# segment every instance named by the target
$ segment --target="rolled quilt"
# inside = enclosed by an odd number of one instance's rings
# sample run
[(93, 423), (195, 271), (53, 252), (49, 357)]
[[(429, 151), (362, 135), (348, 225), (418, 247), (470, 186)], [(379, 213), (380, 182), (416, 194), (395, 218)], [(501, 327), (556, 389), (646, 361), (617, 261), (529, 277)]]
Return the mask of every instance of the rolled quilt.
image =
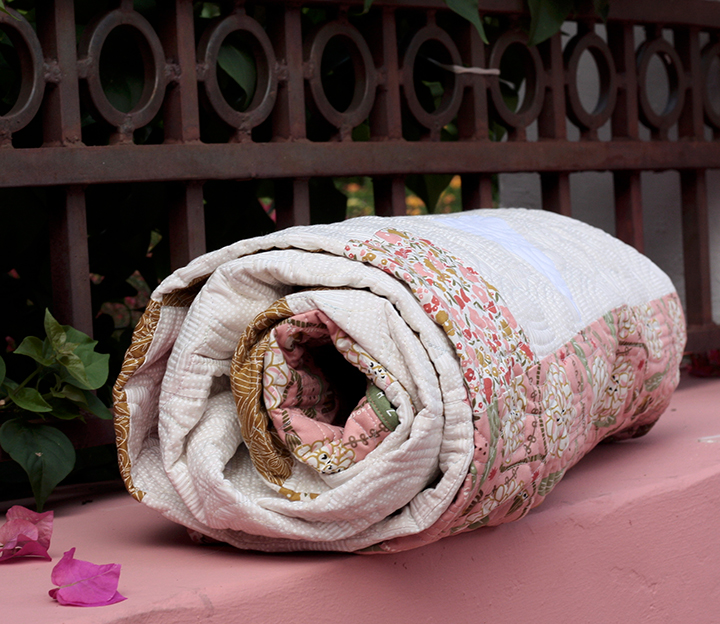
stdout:
[(337, 224), (293, 228), (234, 244), (196, 259), (161, 282), (138, 325), (114, 391), (117, 436), (122, 477), (132, 496), (196, 533), (243, 548), (273, 551), (310, 550), (393, 552), (419, 546), (456, 533), (515, 520), (542, 502), (571, 466), (603, 439), (636, 437), (648, 431), (666, 407), (676, 384), (686, 336), (682, 308), (669, 278), (648, 259), (602, 231), (557, 214), (523, 209), (495, 209), (440, 216), (353, 219)]

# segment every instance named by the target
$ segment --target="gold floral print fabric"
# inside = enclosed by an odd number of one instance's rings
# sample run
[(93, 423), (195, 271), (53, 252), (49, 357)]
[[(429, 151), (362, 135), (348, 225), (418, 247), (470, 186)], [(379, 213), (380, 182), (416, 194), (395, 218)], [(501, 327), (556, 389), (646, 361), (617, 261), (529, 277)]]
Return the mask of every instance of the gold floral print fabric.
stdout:
[(145, 494), (134, 486), (131, 474), (131, 463), (127, 446), (130, 424), (130, 417), (125, 390), (126, 383), (143, 363), (152, 342), (160, 316), (161, 304), (154, 300), (150, 300), (134, 331), (131, 344), (126, 354), (120, 374), (113, 388), (114, 422), (120, 472), (128, 492), (140, 502)]
[(291, 454), (273, 430), (269, 428), (269, 419), (262, 398), (263, 363), (265, 354), (269, 347), (269, 330), (278, 322), (293, 315), (285, 299), (281, 299), (258, 315), (241, 337), (231, 363), (231, 387), (237, 408), (243, 439), (248, 448), (253, 463), (258, 472), (268, 481), (279, 486), (291, 476), (293, 460)]

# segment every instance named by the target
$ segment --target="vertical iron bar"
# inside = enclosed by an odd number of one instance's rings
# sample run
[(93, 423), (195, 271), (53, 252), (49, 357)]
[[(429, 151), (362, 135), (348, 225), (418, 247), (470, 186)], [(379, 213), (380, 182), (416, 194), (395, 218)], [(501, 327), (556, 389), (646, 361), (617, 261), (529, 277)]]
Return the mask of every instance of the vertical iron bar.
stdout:
[[(301, 13), (301, 6), (293, 4), (269, 6), (269, 34), (276, 48), (278, 63), (281, 68), (277, 99), (272, 115), (273, 136), (274, 140), (306, 140), (304, 81), (304, 70)], [(279, 229), (295, 225), (307, 225), (311, 223), (309, 191), (309, 181), (305, 179), (280, 179), (275, 181), (275, 196), (276, 224)]]
[[(402, 138), (402, 123), (400, 93), (400, 77), (394, 8), (383, 7), (376, 14), (378, 22), (374, 31), (381, 33), (371, 42), (376, 64), (380, 64), (381, 83), (378, 88), (374, 105), (370, 115), (371, 141), (398, 140)], [(386, 177), (381, 176), (373, 179), (373, 194), (375, 214), (386, 216), (406, 214), (404, 176)]]
[(403, 176), (393, 176), (391, 177), (377, 177), (373, 179), (373, 190), (375, 209), (375, 214), (381, 216), (403, 216), (407, 214), (406, 200), (405, 195), (405, 184)]
[(644, 242), (641, 183), (640, 173), (636, 171), (615, 171), (614, 176), (614, 187), (616, 222), (616, 236), (642, 253), (644, 252)]
[[(92, 318), (86, 212), (84, 190), (79, 187), (67, 187), (50, 194), (52, 200), (50, 223), (51, 274), (53, 294), (53, 312), (61, 323), (69, 324), (92, 336)], [(46, 88), (42, 112), (44, 144), (54, 146), (81, 145), (81, 122), (79, 98), (73, 0), (40, 0), (37, 7), (38, 31), (44, 53), (49, 62), (58, 64), (60, 81)]]
[(630, 171), (613, 171), (616, 229), (616, 236), (624, 242), (634, 247), (639, 251), (644, 252), (644, 234), (642, 196), (641, 173), (635, 169)]
[(38, 33), (45, 58), (59, 65), (61, 80), (56, 84), (49, 83), (46, 87), (43, 106), (43, 126), (44, 144), (51, 146), (77, 145), (81, 143), (81, 121), (78, 82), (74, 11), (74, 0), (38, 0), (37, 12), (37, 21)]
[(309, 225), (311, 221), (309, 191), (309, 181), (305, 179), (280, 179), (275, 181), (275, 201), (276, 223), (278, 229), (299, 225)]
[[(462, 103), (458, 113), (458, 131), (460, 139), (488, 140), (489, 136), (488, 122), (487, 77), (469, 73)], [(461, 33), (459, 40), (460, 52), (464, 63), (470, 67), (486, 67), (485, 47), (475, 27), (468, 23)]]
[(461, 197), (463, 210), (470, 210), (482, 208), (493, 208), (492, 179), (491, 175), (483, 174), (462, 174)]
[(373, 140), (402, 139), (402, 128), (400, 94), (400, 79), (394, 10), (389, 7), (384, 7), (376, 13), (378, 22), (372, 32), (380, 34), (373, 37), (371, 44), (375, 62), (380, 68), (381, 83), (378, 88), (374, 105), (370, 115), (371, 136)]
[[(164, 49), (170, 63), (175, 64), (178, 70), (178, 79), (168, 90), (164, 104), (163, 126), (165, 143), (192, 143), (200, 141), (200, 135), (193, 7), (191, 3), (178, 0), (164, 11), (160, 34)], [(206, 251), (204, 211), (202, 184), (196, 181), (174, 183), (170, 195), (169, 210), (171, 267), (175, 270)]]
[(616, 103), (612, 116), (612, 130), (613, 138), (639, 139), (638, 90), (633, 25), (624, 23), (610, 22), (607, 26), (608, 45), (613, 56), (618, 82), (618, 90)]
[[(538, 119), (538, 134), (540, 139), (566, 140), (566, 134), (565, 76), (561, 37), (560, 32), (538, 47), (548, 76), (548, 87), (546, 91), (544, 103)], [(541, 173), (541, 188), (543, 209), (570, 216), (572, 212), (570, 190), (569, 174), (564, 172)]]
[(184, 266), (194, 258), (205, 252), (204, 204), (203, 199), (202, 182), (192, 181), (185, 183), (173, 185), (170, 192), (170, 254), (171, 268), (175, 269)]
[(273, 134), (276, 139), (285, 140), (297, 140), (306, 138), (305, 115), (303, 53), (301, 21), (301, 11), (298, 5), (287, 4), (280, 6), (268, 7), (270, 14), (270, 36), (275, 46), (282, 77), (278, 85), (278, 93), (273, 115)]
[[(466, 88), (461, 106), (458, 112), (458, 131), (460, 140), (489, 141), (488, 110), (487, 96), (488, 92), (487, 79), (479, 75), (471, 75)], [(462, 209), (467, 210), (493, 207), (492, 190), (492, 176), (488, 174), (466, 174), (461, 177), (462, 181), (461, 187)], [(460, 52), (466, 65), (472, 67), (486, 67), (485, 47), (475, 27), (468, 23), (461, 33), (460, 42)]]
[(58, 188), (58, 193), (50, 196), (57, 199), (57, 205), (53, 207), (50, 219), (50, 233), (51, 275), (53, 290), (53, 310), (56, 317), (62, 324), (69, 324), (92, 337), (92, 320), (86, 216), (84, 190), (79, 187)]
[[(709, 244), (708, 213), (706, 174), (704, 169), (680, 171), (682, 205), (683, 249), (684, 259), (687, 318), (690, 325), (712, 326), (711, 278)], [(679, 120), (678, 130), (681, 138), (700, 140), (704, 139), (704, 125), (703, 94), (704, 88), (699, 33), (698, 29), (679, 28), (674, 30), (675, 46), (686, 72), (690, 77), (683, 110)]]
[[(633, 25), (620, 23), (609, 23), (607, 29), (609, 47), (612, 53), (618, 80), (618, 90), (616, 104), (611, 121), (613, 139), (639, 140), (638, 90)], [(616, 233), (619, 238), (642, 252), (644, 248), (643, 215), (641, 177), (640, 172), (636, 170), (618, 171), (613, 172), (616, 225)]]
[(165, 98), (163, 126), (165, 143), (181, 143), (196, 142), (200, 140), (198, 96), (193, 7), (191, 2), (176, 0), (174, 7), (166, 9), (160, 22), (161, 26), (160, 36), (168, 60), (177, 66), (179, 73), (177, 81), (171, 85)]
[(708, 216), (706, 176), (704, 170), (686, 170), (680, 172), (682, 205), (683, 205), (682, 219), (684, 264), (687, 320), (689, 325), (712, 325), (712, 317), (711, 280), (708, 237)]
[(567, 216), (571, 216), (572, 214), (569, 173), (541, 173), (541, 187), (542, 203), (543, 209), (558, 213)]
[(561, 35), (558, 33), (538, 46), (548, 78), (548, 88), (546, 89), (544, 102), (538, 120), (538, 134), (540, 138), (557, 139), (566, 139), (565, 73), (561, 41)]

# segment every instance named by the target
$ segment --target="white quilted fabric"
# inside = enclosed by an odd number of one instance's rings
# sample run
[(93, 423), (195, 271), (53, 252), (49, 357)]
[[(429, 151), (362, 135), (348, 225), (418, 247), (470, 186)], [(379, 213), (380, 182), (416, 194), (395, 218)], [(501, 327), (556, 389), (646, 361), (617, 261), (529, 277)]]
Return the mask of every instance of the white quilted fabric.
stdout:
[[(243, 241), (198, 258), (166, 279), (151, 296), (156, 301), (207, 274), (211, 275), (189, 308), (163, 306), (146, 360), (124, 386), (131, 418), (127, 442), (133, 485), (144, 493), (143, 502), (175, 521), (212, 537), (242, 547), (276, 550), (313, 549), (355, 550), (428, 529), (451, 504), (467, 474), (475, 447), (473, 422), (463, 375), (451, 341), (441, 327), (427, 315), (407, 285), (375, 267), (343, 257), (347, 241), (365, 241), (384, 228), (407, 230), (460, 258), (497, 289), (523, 332), (537, 361), (550, 355), (611, 309), (653, 301), (675, 291), (669, 279), (647, 259), (601, 231), (557, 214), (519, 209), (500, 209), (455, 215), (393, 218), (364, 217), (337, 224), (288, 229), (262, 238)], [(256, 471), (245, 448), (229, 384), (230, 362), (241, 334), (254, 318), (283, 296), (295, 314), (319, 308), (388, 370), (397, 381), (388, 388), (387, 397), (397, 410), (401, 424), (366, 459), (335, 475), (322, 475), (297, 463), (288, 488), (321, 493), (314, 501), (290, 501), (270, 489)], [(317, 286), (343, 290), (306, 290)]]

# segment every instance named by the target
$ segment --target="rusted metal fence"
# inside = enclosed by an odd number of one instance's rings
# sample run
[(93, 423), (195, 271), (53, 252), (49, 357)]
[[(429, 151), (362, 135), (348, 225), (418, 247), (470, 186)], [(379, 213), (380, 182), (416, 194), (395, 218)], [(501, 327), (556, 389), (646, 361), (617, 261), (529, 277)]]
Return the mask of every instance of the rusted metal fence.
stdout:
[[(263, 19), (258, 20), (256, 6), (236, 5), (196, 34), (191, 0), (169, 0), (158, 31), (126, 0), (91, 21), (77, 44), (73, 0), (37, 0), (37, 33), (21, 15), (0, 15), (0, 26), (12, 41), (21, 61), (23, 84), (14, 107), (0, 118), (0, 187), (56, 187), (59, 191), (51, 225), (54, 311), (60, 319), (90, 333), (92, 328), (85, 195), (87, 185), (152, 181), (175, 184), (170, 217), (172, 265), (179, 266), (205, 251), (203, 183), (209, 180), (275, 179), (277, 226), (310, 223), (309, 180), (314, 177), (371, 176), (376, 214), (405, 214), (405, 177), (413, 172), (461, 174), (464, 210), (492, 205), (491, 175), (500, 172), (540, 172), (543, 208), (571, 215), (569, 175), (580, 170), (613, 172), (618, 237), (643, 250), (641, 170), (676, 170), (680, 171), (687, 313), (691, 351), (720, 346), (720, 328), (712, 323), (706, 170), (720, 167), (720, 110), (710, 97), (711, 68), (720, 56), (720, 4), (701, 0), (612, 2), (606, 29), (592, 12), (577, 16), (577, 34), (564, 44), (560, 33), (537, 47), (528, 48), (524, 99), (514, 111), (506, 105), (501, 92), (501, 77), (449, 72), (441, 102), (433, 111), (421, 104), (414, 87), (414, 72), (420, 53), (430, 45), (444, 65), (497, 68), (511, 45), (525, 47), (526, 38), (520, 26), (525, 16), (522, 0), (479, 0), (481, 15), (505, 16), (514, 26), (486, 45), (468, 23), (448, 32), (441, 19), (448, 9), (440, 0), (376, 0), (367, 19), (373, 23), (361, 33), (347, 16), (363, 3), (326, 0), (312, 4), (327, 9), (332, 18), (314, 31), (301, 28), (302, 4), (263, 3)], [(129, 113), (120, 112), (109, 102), (100, 77), (100, 55), (111, 32), (121, 27), (132, 32), (143, 61), (144, 82), (140, 99)], [(251, 48), (257, 68), (257, 86), (251, 104), (242, 112), (228, 104), (218, 84), (217, 59), (221, 43), (233, 33), (241, 33)], [(352, 58), (356, 85), (346, 110), (338, 110), (326, 96), (319, 71), (329, 42), (340, 39)], [(577, 87), (578, 62), (589, 51), (598, 69), (600, 95), (592, 112), (583, 107)], [(86, 146), (82, 143), (81, 92), (95, 115), (114, 128), (108, 146)], [(201, 102), (234, 131), (230, 143), (202, 143), (198, 116)], [(665, 66), (670, 95), (659, 113), (649, 100), (646, 77), (653, 56)], [(13, 147), (13, 135), (42, 115), (43, 146), (20, 149)], [(327, 141), (308, 140), (305, 103), (310, 101), (332, 130)], [(135, 146), (132, 134), (160, 114), (163, 122), (164, 143)], [(399, 12), (413, 13), (417, 27), (400, 48), (396, 18)], [(409, 115), (424, 129), (419, 141), (403, 139), (403, 117)], [(491, 141), (489, 127), (496, 121), (508, 130), (506, 141)], [(352, 129), (368, 120), (370, 140), (353, 141)], [(455, 119), (458, 141), (441, 141), (441, 129)], [(566, 117), (580, 129), (580, 140), (568, 140)], [(611, 140), (599, 140), (598, 129), (610, 121)], [(259, 140), (253, 131), (264, 123), (272, 135)], [(538, 140), (527, 140), (527, 128), (536, 122)], [(641, 140), (641, 123), (652, 131), (650, 140)], [(644, 42), (637, 46), (637, 26), (644, 27)]]

